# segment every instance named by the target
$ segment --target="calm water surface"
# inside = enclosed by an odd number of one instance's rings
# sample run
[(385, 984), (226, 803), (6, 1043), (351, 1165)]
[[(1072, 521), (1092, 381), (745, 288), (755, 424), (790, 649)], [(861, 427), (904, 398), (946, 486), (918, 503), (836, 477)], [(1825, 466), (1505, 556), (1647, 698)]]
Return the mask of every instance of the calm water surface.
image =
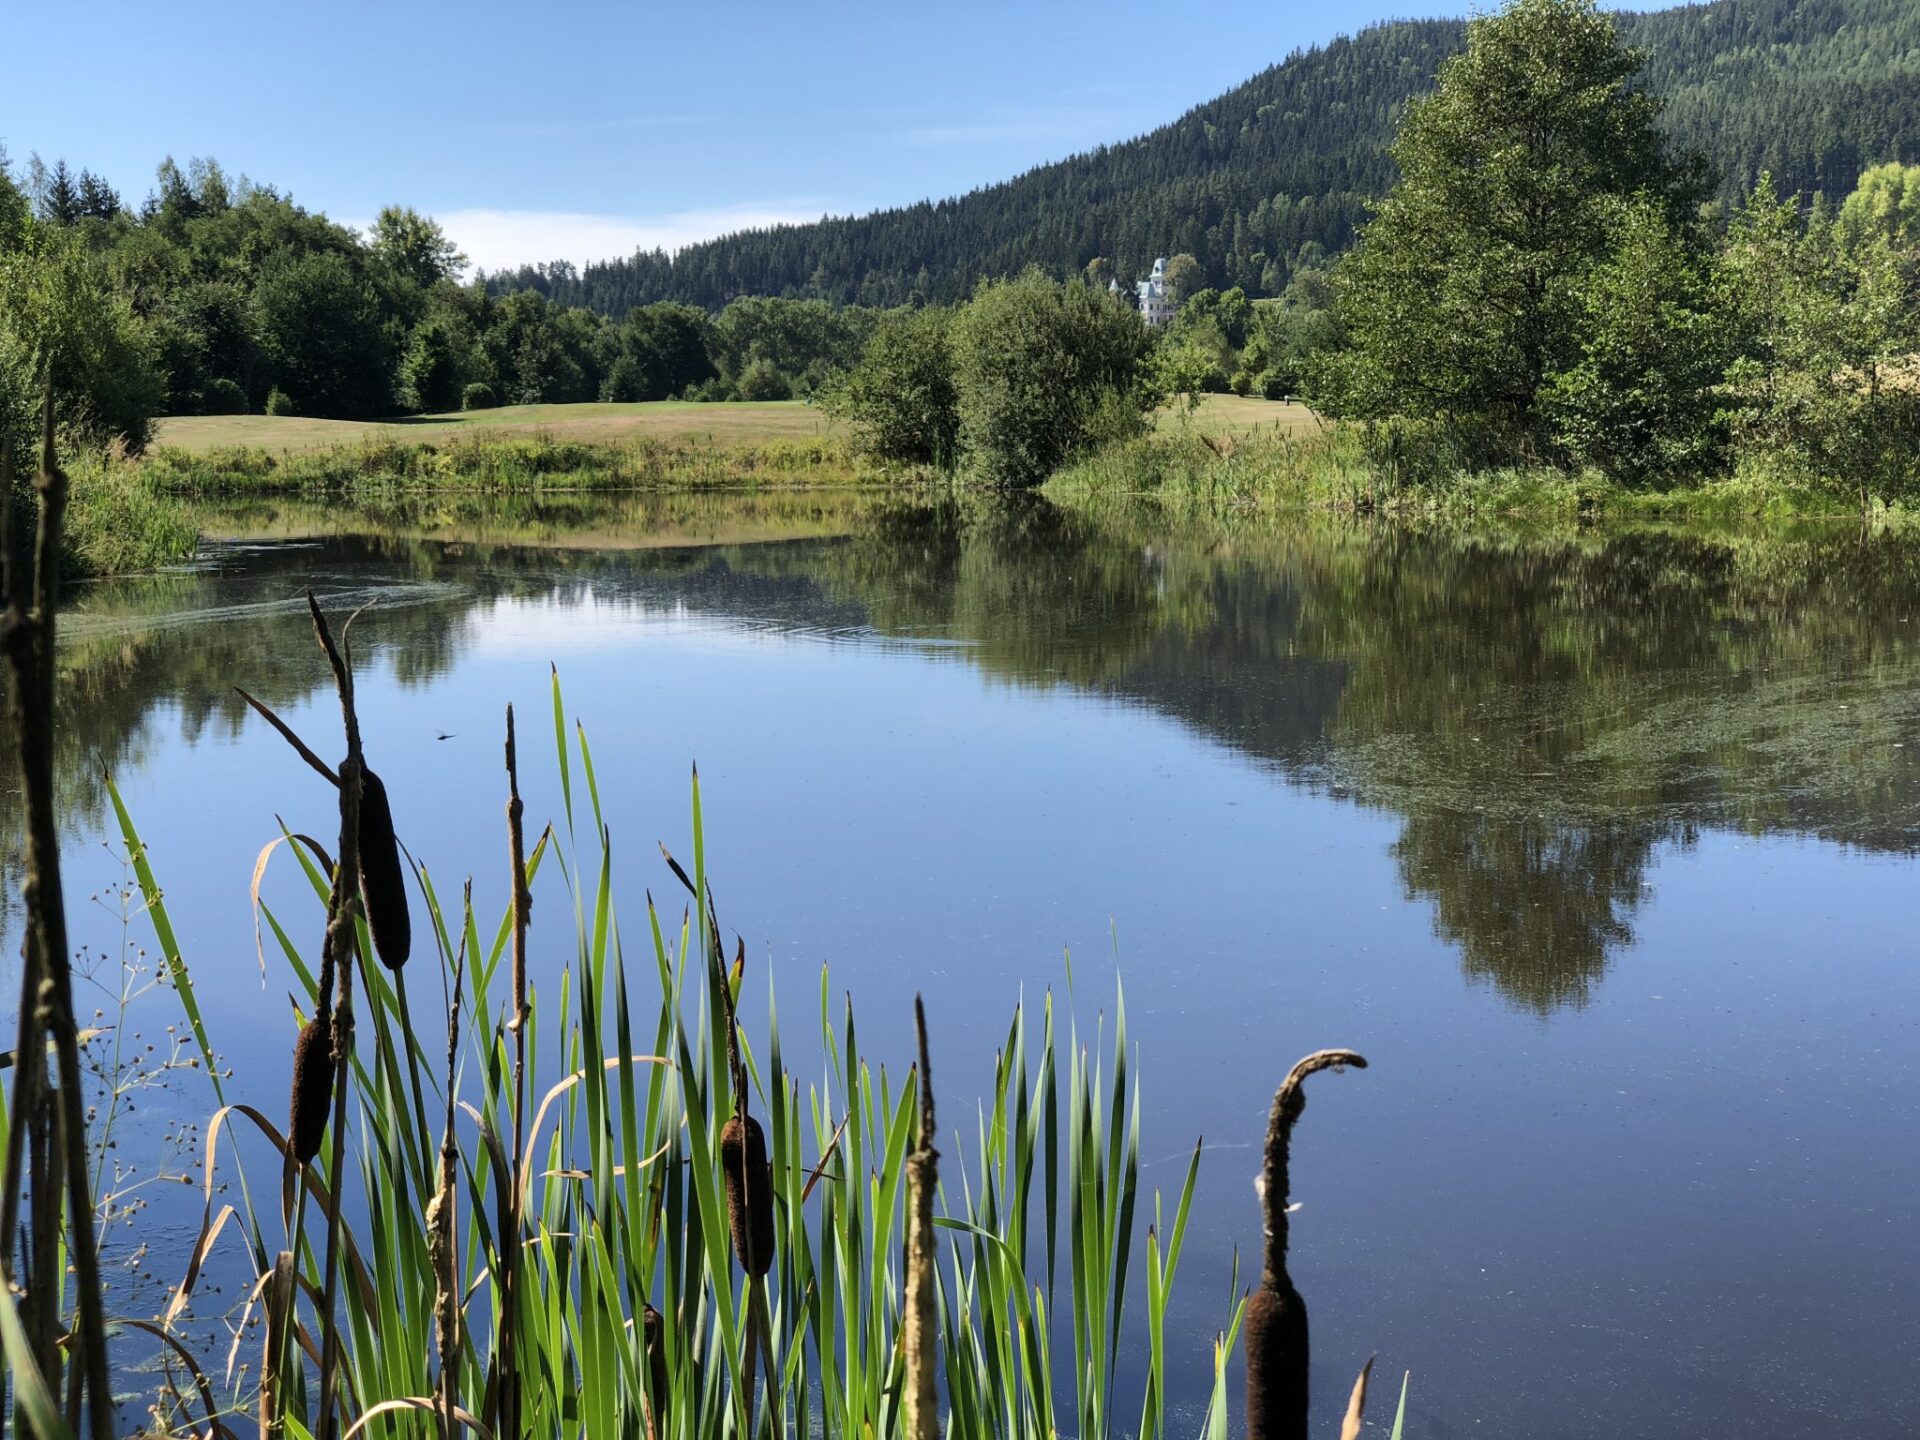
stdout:
[[(548, 714), (550, 662), (591, 738), (629, 915), (664, 877), (653, 842), (686, 843), (688, 763), (698, 760), (722, 909), (796, 1017), (815, 1009), (821, 966), (856, 1003), (873, 1060), (906, 1069), (911, 995), (927, 996), (945, 1122), (967, 1133), (1015, 1000), (1053, 989), (1091, 1031), (1123, 979), (1144, 1090), (1143, 1183), (1176, 1192), (1195, 1138), (1207, 1140), (1170, 1369), (1189, 1415), (1203, 1402), (1238, 1249), (1257, 1254), (1256, 1149), (1274, 1084), (1298, 1055), (1328, 1044), (1359, 1048), (1374, 1068), (1318, 1081), (1295, 1141), (1294, 1277), (1313, 1310), (1316, 1401), (1331, 1419), (1365, 1356), (1413, 1377), (1410, 1435), (1908, 1437), (1920, 1429), (1920, 974), (1914, 965), (1920, 882), (1920, 545), (1848, 530), (1779, 537), (1666, 531), (1473, 537), (1283, 521), (787, 497), (609, 501), (478, 514), (400, 509), (354, 535), (337, 518), (272, 508), (215, 521), (236, 537), (203, 570), (82, 590), (63, 645), (70, 894), (103, 892), (118, 880), (97, 773), (111, 766), (143, 831), (238, 1095), (277, 1115), (285, 1103), (289, 981), (277, 965), (261, 985), (248, 884), (276, 822), (328, 836), (332, 798), (231, 691), (244, 684), (311, 736), (334, 734), (338, 717), (299, 597), (311, 585), (335, 609), (377, 600), (357, 627), (362, 719), (410, 848), (441, 878), (502, 892), (500, 713)], [(171, 1281), (198, 1214), (196, 1190), (154, 1205), (146, 1270)], [(551, 745), (523, 741), (531, 819), (560, 812)], [(122, 930), (110, 906), (75, 904), (76, 942), (117, 957)], [(153, 1100), (155, 1126), (210, 1109), (196, 1081)], [(558, 971), (572, 933), (536, 910), (535, 962)], [(303, 881), (282, 864), (263, 889), (280, 914), (306, 916)]]

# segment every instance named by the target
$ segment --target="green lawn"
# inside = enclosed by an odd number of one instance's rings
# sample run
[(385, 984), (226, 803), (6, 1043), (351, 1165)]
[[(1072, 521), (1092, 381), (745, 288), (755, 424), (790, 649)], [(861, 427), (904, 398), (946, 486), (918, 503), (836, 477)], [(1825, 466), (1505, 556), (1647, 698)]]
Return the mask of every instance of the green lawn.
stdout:
[[(601, 403), (519, 406), (368, 422), (254, 415), (167, 418), (157, 422), (156, 443), (196, 454), (237, 447), (283, 453), (326, 449), (370, 438), (439, 441), (455, 436), (547, 433), (556, 439), (615, 442), (643, 436), (655, 438), (707, 438), (724, 445), (813, 438), (833, 433), (833, 423), (817, 408), (800, 401), (707, 403), (665, 401), (623, 404)], [(1227, 395), (1206, 395), (1188, 423), (1205, 434), (1304, 433), (1317, 429), (1317, 421), (1303, 405)], [(1178, 426), (1177, 412), (1168, 411), (1159, 418), (1162, 429)]]
[[(1306, 406), (1295, 402), (1270, 401), (1260, 398), (1221, 394), (1202, 396), (1198, 407), (1186, 421), (1197, 433), (1216, 436), (1248, 436), (1256, 433), (1294, 435), (1313, 433), (1321, 429), (1321, 423)], [(1177, 433), (1182, 423), (1181, 407), (1177, 404), (1161, 412), (1156, 423), (1163, 433)]]
[(725, 444), (813, 438), (831, 433), (831, 422), (818, 409), (802, 402), (710, 403), (665, 401), (626, 404), (600, 403), (512, 406), (489, 410), (406, 417), (385, 421), (351, 421), (255, 415), (166, 418), (157, 422), (155, 443), (199, 454), (222, 448), (243, 447), (283, 453), (331, 448), (369, 438), (438, 441), (461, 435), (550, 434), (554, 439), (616, 442), (643, 436), (657, 438), (707, 438)]

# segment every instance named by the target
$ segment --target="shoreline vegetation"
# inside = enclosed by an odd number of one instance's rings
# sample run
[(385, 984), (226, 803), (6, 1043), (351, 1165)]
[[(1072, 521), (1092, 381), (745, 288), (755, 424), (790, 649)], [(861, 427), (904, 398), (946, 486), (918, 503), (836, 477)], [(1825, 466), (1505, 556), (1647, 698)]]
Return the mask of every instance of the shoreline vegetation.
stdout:
[[(935, 1131), (928, 1017), (915, 998), (916, 1061), (895, 1088), (821, 971), (818, 1079), (787, 1068), (770, 980), (764, 1031), (746, 1018), (747, 940), (729, 958), (707, 862), (699, 772), (692, 772), (690, 870), (661, 844), (659, 857), (686, 894), (678, 925), (653, 902), (624, 945), (612, 901), (613, 844), (586, 734), (551, 678), (560, 811), (527, 842), (513, 707), (504, 714), (509, 888), (498, 924), (485, 924), (471, 881), (443, 901), (425, 864), (401, 862), (402, 829), (422, 820), (371, 768), (356, 702), (351, 630), (305, 598), (340, 704), (346, 756), (332, 768), (265, 704), (239, 692), (337, 796), (338, 846), (281, 830), (313, 894), (307, 914), (275, 913), (258, 891), (274, 840), (256, 862), (253, 904), (288, 969), (291, 1091), (284, 1128), (261, 1109), (258, 1080), (222, 1067), (150, 856), (110, 776), (102, 778), (184, 1028), (177, 1050), (206, 1081), (201, 1223), (160, 1316), (116, 1315), (100, 1271), (101, 1180), (92, 1163), (114, 1148), (115, 1105), (88, 1110), (71, 983), (54, 787), (55, 626), (67, 478), (55, 456), (52, 385), (46, 386), (31, 564), (5, 566), (9, 685), (27, 816), (25, 961), (5, 1130), (4, 1229), (22, 1242), (0, 1254), (0, 1348), (16, 1426), (39, 1437), (119, 1435), (127, 1374), (157, 1433), (225, 1433), (254, 1413), (262, 1434), (349, 1440), (357, 1433), (708, 1436), (805, 1433), (936, 1436), (993, 1436), (1168, 1434), (1168, 1371), (1212, 1357), (1205, 1432), (1228, 1431), (1227, 1374), (1244, 1322), (1249, 1440), (1300, 1440), (1309, 1417), (1307, 1316), (1287, 1270), (1288, 1155), (1307, 1073), (1367, 1063), (1349, 1050), (1316, 1051), (1280, 1083), (1266, 1140), (1261, 1288), (1229, 1287), (1217, 1332), (1168, 1336), (1167, 1319), (1205, 1145), (1196, 1139), (1171, 1211), (1140, 1185), (1140, 1098), (1122, 993), (1089, 1044), (1074, 1018), (1073, 995), (1016, 1005), (974, 1146)], [(570, 962), (543, 986), (529, 972), (534, 886), (575, 900)], [(937, 1192), (936, 1141), (978, 1178)], [(239, 1366), (195, 1357), (228, 1321)], [(1349, 1402), (1343, 1435), (1359, 1434), (1370, 1360)], [(243, 1264), (252, 1276), (237, 1304), (217, 1278)], [(408, 1004), (437, 979), (446, 1018)], [(128, 1349), (159, 1346), (129, 1369)]]
[[(195, 453), (162, 445), (143, 457), (98, 458), (75, 467), (68, 572), (76, 578), (98, 578), (185, 563), (203, 542), (207, 510), (256, 501), (342, 502), (374, 523), (398, 501), (457, 496), (464, 514), (509, 497), (858, 489), (894, 495), (947, 484), (990, 496), (996, 489), (925, 466), (879, 465), (860, 456), (842, 436), (767, 441), (681, 436), (569, 441), (539, 430), (527, 434), (459, 433), (440, 439), (390, 438), (386, 432), (341, 444), (305, 449), (211, 448)], [(1163, 417), (1157, 431), (1108, 443), (1067, 463), (1039, 488), (1042, 495), (1068, 505), (1146, 499), (1172, 512), (1263, 509), (1409, 521), (1535, 524), (1636, 520), (1693, 521), (1863, 520), (1904, 527), (1920, 516), (1900, 501), (1868, 503), (1846, 487), (1757, 468), (1658, 490), (1624, 486), (1595, 469), (1573, 470), (1543, 465), (1471, 469), (1362, 425), (1337, 422), (1316, 430), (1299, 423), (1300, 408), (1253, 400), (1238, 412)], [(1281, 412), (1263, 423), (1255, 406)]]
[[(816, 297), (735, 297), (717, 315), (665, 303), (612, 318), (457, 281), (464, 262), (432, 220), (392, 208), (364, 239), (261, 188), (233, 187), (215, 166), (162, 168), (160, 192), (134, 221), (110, 194), (39, 166), (26, 197), (0, 164), (0, 432), (25, 435), (24, 397), (53, 375), (63, 448), (82, 457), (72, 553), (84, 574), (168, 563), (189, 553), (192, 500), (239, 493), (325, 496), (345, 505), (400, 491), (527, 492), (596, 489), (943, 484), (1115, 492), (1423, 519), (1903, 517), (1920, 494), (1920, 167), (1866, 155), (1851, 194), (1782, 194), (1767, 174), (1718, 199), (1702, 158), (1671, 143), (1635, 52), (1593, 0), (1511, 0), (1467, 25), (1465, 45), (1405, 109), (1393, 153), (1400, 173), (1348, 250), (1297, 265), (1280, 295), (1256, 299), (1181, 252), (1156, 269), (1149, 326), (1104, 256), (1076, 271), (983, 278), (961, 304), (835, 309)], [(143, 292), (120, 264), (134, 241), (226, 256), (220, 275)], [(1257, 433), (1210, 423), (1214, 410), (1297, 396), (1312, 410)], [(253, 247), (289, 233), (308, 251), (255, 262)]]

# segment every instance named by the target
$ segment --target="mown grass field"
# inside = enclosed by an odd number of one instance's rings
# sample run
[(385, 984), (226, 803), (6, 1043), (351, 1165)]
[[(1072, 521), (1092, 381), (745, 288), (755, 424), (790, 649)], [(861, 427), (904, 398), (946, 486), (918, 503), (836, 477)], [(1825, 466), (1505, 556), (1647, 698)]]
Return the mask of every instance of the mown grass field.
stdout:
[(277, 453), (296, 453), (378, 440), (439, 442), (458, 437), (528, 436), (540, 433), (562, 441), (617, 442), (639, 438), (705, 440), (729, 444), (817, 438), (833, 433), (832, 422), (817, 408), (803, 402), (709, 403), (663, 401), (627, 404), (599, 403), (513, 406), (489, 410), (406, 417), (387, 421), (353, 421), (256, 415), (175, 417), (158, 421), (154, 443), (198, 454), (229, 448), (259, 449)]
[[(288, 453), (327, 449), (368, 440), (441, 441), (454, 437), (546, 434), (557, 440), (618, 442), (642, 437), (710, 441), (723, 445), (826, 437), (837, 429), (820, 409), (800, 401), (721, 403), (663, 401), (626, 404), (601, 403), (519, 406), (368, 422), (256, 415), (178, 417), (159, 420), (154, 443), (199, 455), (234, 447)], [(1186, 423), (1203, 434), (1306, 433), (1319, 427), (1304, 405), (1227, 395), (1207, 396)], [(1170, 409), (1159, 417), (1163, 430), (1183, 424), (1178, 410)]]
[(1323, 424), (1306, 405), (1298, 403), (1224, 394), (1203, 396), (1191, 415), (1183, 414), (1183, 406), (1176, 404), (1162, 410), (1156, 419), (1160, 433), (1178, 433), (1184, 425), (1201, 435), (1246, 437), (1256, 435), (1301, 436), (1318, 432)]

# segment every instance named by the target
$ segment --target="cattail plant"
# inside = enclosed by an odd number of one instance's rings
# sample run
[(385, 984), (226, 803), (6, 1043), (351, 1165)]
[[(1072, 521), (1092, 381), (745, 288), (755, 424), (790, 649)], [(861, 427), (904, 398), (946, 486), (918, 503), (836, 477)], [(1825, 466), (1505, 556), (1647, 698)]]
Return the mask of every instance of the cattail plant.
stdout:
[(1264, 1221), (1263, 1267), (1259, 1285), (1247, 1303), (1245, 1317), (1248, 1440), (1303, 1440), (1309, 1430), (1309, 1330), (1306, 1306), (1288, 1275), (1289, 1152), (1292, 1129), (1306, 1105), (1302, 1086), (1306, 1077), (1323, 1069), (1366, 1066), (1365, 1058), (1349, 1050), (1331, 1049), (1314, 1052), (1294, 1065), (1276, 1092), (1271, 1109), (1260, 1189)]
[[(330, 1027), (334, 1068), (334, 1131), (344, 1142), (348, 1080), (355, 1025), (352, 1003), (353, 959), (358, 947), (360, 802), (363, 767), (361, 738), (355, 705), (350, 653), (338, 645), (311, 589), (306, 596), (317, 639), (333, 673), (342, 713), (348, 752), (339, 769), (340, 840), (323, 947), (322, 968), (337, 975), (338, 991)], [(335, 1432), (335, 1384), (340, 1353), (335, 1310), (339, 1279), (342, 1206), (336, 1202), (329, 1208), (320, 1318), (322, 1335), (316, 1440), (331, 1440)], [(333, 1178), (337, 1189), (345, 1174), (338, 1145)], [(343, 643), (351, 634), (352, 616), (342, 631)]]
[(909, 1196), (904, 1343), (907, 1369), (906, 1402), (908, 1440), (939, 1440), (939, 1423), (935, 1368), (938, 1337), (934, 1289), (937, 1264), (933, 1227), (933, 1198), (937, 1186), (938, 1154), (934, 1147), (935, 1116), (925, 1015), (920, 997), (916, 996), (915, 1013), (920, 1085), (918, 1144), (906, 1162)]
[[(89, 1433), (97, 1440), (111, 1440), (116, 1426), (96, 1239), (80, 1060), (60, 867), (53, 749), (57, 605), (68, 482), (55, 451), (53, 361), (48, 358), (42, 407), (40, 470), (34, 481), (39, 520), (26, 566), (17, 563), (12, 522), (13, 483), (11, 450), (0, 456), (0, 590), (6, 605), (0, 645), (5, 654), (25, 812), (26, 850), (22, 895), (26, 926), (13, 1101), (8, 1115), (4, 1179), (0, 1186), (0, 1278), (7, 1315), (12, 1315), (13, 1253), (22, 1197), (29, 1181), (25, 1133), (51, 1113), (51, 1125), (30, 1166), (34, 1209), (28, 1252), (37, 1259), (67, 1249), (75, 1278), (77, 1314), (68, 1332), (67, 1428), (78, 1431), (84, 1395)], [(35, 1433), (52, 1433), (57, 1416), (32, 1414), (57, 1386), (57, 1359), (28, 1354), (15, 1374), (17, 1402)], [(26, 1333), (53, 1334), (65, 1296), (64, 1278), (57, 1285), (35, 1284), (24, 1298)], [(44, 1053), (51, 1041), (56, 1074), (49, 1086)], [(62, 1197), (68, 1214), (64, 1241), (58, 1233)]]
[(364, 766), (361, 771), (360, 822), (360, 880), (366, 919), (377, 956), (390, 971), (399, 972), (411, 955), (411, 931), (406, 882), (386, 787), (376, 773)]
[(763, 1278), (771, 1268), (774, 1248), (774, 1226), (771, 1175), (763, 1126), (743, 1109), (728, 1119), (720, 1134), (720, 1148), (727, 1194), (728, 1218), (733, 1250), (744, 1275)]
[[(299, 1028), (293, 1054), (293, 1074), (289, 1119), (286, 1134), (289, 1157), (299, 1165), (306, 1165), (318, 1155), (327, 1129), (333, 1086), (333, 1052), (330, 1009), (323, 1008)], [(324, 1003), (330, 1005), (330, 996)]]
[(661, 1440), (668, 1432), (666, 1404), (669, 1384), (665, 1346), (665, 1321), (661, 1312), (649, 1302), (644, 1302), (641, 1328), (643, 1355), (647, 1385), (648, 1433), (655, 1440)]
[[(455, 1189), (459, 1156), (455, 1132), (456, 1083), (460, 1010), (466, 953), (464, 932), (461, 947), (455, 958), (452, 991), (448, 1009), (448, 1036), (445, 1075), (445, 1111), (437, 1187), (426, 1212), (427, 1242), (435, 1284), (434, 1327), (439, 1364), (435, 1400), (442, 1440), (454, 1440), (457, 1432), (457, 1379), (461, 1313), (455, 1228)], [(471, 881), (466, 886), (465, 911), (471, 913)]]

